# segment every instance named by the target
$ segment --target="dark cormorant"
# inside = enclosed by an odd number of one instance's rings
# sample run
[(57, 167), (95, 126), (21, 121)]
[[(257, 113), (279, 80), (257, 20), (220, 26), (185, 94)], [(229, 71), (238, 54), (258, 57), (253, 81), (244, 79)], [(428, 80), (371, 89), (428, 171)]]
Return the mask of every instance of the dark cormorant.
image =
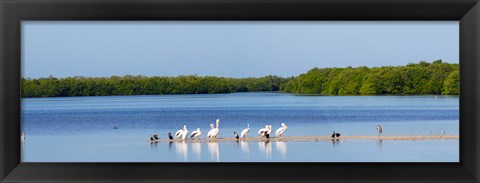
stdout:
[(158, 134), (152, 134), (154, 135), (150, 134), (150, 141), (154, 141), (159, 139)]
[(239, 136), (236, 131), (234, 131), (234, 135), (235, 139), (239, 139)]
[(173, 140), (173, 138), (171, 134), (171, 132), (169, 132), (168, 135), (169, 140)]
[(336, 138), (340, 137), (341, 134), (334, 131), (333, 132), (331, 136), (332, 138)]

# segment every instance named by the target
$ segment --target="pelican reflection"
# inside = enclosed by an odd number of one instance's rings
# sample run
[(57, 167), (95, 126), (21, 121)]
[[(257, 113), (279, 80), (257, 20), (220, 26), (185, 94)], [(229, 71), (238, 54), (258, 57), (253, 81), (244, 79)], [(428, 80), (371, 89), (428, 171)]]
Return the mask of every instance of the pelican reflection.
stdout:
[(277, 141), (276, 143), (276, 147), (277, 151), (281, 154), (282, 158), (282, 159), (286, 159), (287, 151), (287, 146), (286, 142), (281, 141)]
[(175, 145), (176, 150), (177, 154), (179, 157), (183, 157), (183, 160), (186, 161), (187, 161), (188, 149), (187, 143), (183, 141), (179, 142), (178, 141)]
[(220, 160), (220, 155), (218, 142), (214, 141), (210, 141), (212, 142), (207, 142), (207, 146), (211, 156), (211, 159), (215, 159), (218, 163)]
[(241, 142), (240, 140), (240, 147), (242, 152), (248, 156), (249, 156), (249, 146), (248, 142), (242, 140)]
[(267, 159), (271, 159), (272, 153), (272, 147), (270, 142), (268, 141), (264, 141), (266, 142), (260, 142), (258, 143), (260, 151), (264, 153), (265, 153)]
[(193, 155), (194, 153), (199, 161), (201, 157), (201, 143), (199, 142), (193, 142), (191, 143)]

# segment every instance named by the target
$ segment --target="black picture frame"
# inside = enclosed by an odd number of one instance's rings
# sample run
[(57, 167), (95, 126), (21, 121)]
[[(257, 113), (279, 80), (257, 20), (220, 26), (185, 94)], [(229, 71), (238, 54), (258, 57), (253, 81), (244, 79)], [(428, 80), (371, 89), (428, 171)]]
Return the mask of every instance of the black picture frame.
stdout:
[[(480, 55), (480, 5), (477, 0), (252, 0), (0, 0), (1, 39), (0, 60), (0, 182), (7, 182), (150, 182), (246, 182), (430, 182), (479, 182), (479, 137)], [(460, 21), (460, 72), (461, 76), (460, 109), (460, 163), (20, 163), (20, 109), (21, 37), (20, 22), (24, 20), (275, 20), (456, 20)]]

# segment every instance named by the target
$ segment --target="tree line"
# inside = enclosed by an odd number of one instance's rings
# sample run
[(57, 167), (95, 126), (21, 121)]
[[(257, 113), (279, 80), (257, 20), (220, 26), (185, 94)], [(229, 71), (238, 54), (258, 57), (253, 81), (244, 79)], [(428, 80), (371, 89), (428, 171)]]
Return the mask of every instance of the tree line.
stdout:
[(291, 80), (287, 83), (281, 86), (282, 91), (291, 93), (308, 94), (335, 95), (375, 95), (384, 94), (407, 95), (427, 94), (438, 95), (459, 95), (459, 65), (446, 63), (441, 60), (437, 60), (432, 63), (422, 61), (418, 63), (411, 63), (405, 66), (390, 66), (367, 68), (369, 67), (325, 68), (315, 68)]
[(315, 68), (299, 76), (286, 78), (272, 75), (256, 78), (235, 78), (208, 76), (198, 76), (194, 75), (171, 77), (157, 77), (135, 76), (128, 75), (124, 76), (100, 77), (78, 77), (56, 78), (52, 76), (45, 78), (30, 79), (32, 78), (21, 78), (21, 97), (51, 97), (74, 96), (99, 96), (122, 95), (150, 95), (173, 94), (207, 94), (241, 92), (276, 92), (274, 91), (301, 94), (344, 95), (370, 95), (389, 94), (414, 95), (418, 94), (453, 95), (459, 95), (459, 65), (446, 63), (438, 60), (431, 63), (425, 62), (413, 63), (403, 66), (368, 67), (324, 68)]
[(221, 93), (244, 92), (279, 91), (281, 85), (286, 83), (288, 79), (276, 76), (268, 76), (257, 78), (232, 78), (209, 76), (197, 76), (193, 75), (172, 77), (151, 77), (126, 75), (121, 77), (117, 76), (107, 77), (71, 77), (58, 79), (52, 76), (45, 78), (34, 79), (26, 78), (21, 78), (21, 93), (22, 97), (40, 97), (85, 96), (99, 96), (122, 95), (150, 95), (173, 94), (208, 94)]

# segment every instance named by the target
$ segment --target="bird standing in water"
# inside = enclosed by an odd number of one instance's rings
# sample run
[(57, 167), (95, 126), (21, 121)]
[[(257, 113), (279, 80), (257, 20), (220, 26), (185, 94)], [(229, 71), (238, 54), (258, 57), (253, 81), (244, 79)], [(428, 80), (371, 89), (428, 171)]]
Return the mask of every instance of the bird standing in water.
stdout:
[(377, 123), (377, 128), (378, 136), (381, 136), (383, 132), (383, 131), (382, 127), (378, 124)]
[(240, 137), (243, 138), (247, 138), (248, 132), (250, 131), (249, 124), (247, 124), (247, 128), (246, 128), (241, 132)]
[(188, 131), (186, 127), (186, 125), (184, 125), (184, 127), (183, 131), (182, 136), (181, 135), (182, 140), (186, 140), (186, 139), (188, 135)]
[(216, 139), (219, 132), (219, 125), (220, 121), (218, 118), (216, 121), (216, 126), (214, 129), (213, 124), (210, 125), (210, 129), (212, 129), (207, 133), (207, 137)]
[(186, 124), (185, 126), (184, 124), (183, 129), (178, 130), (175, 135), (175, 138), (178, 138), (184, 140), (186, 139), (188, 132), (187, 127), (186, 129)]
[(200, 128), (197, 128), (197, 130), (193, 131), (191, 135), (192, 140), (194, 138), (195, 138), (199, 137), (201, 134)]
[(153, 143), (154, 141), (159, 139), (158, 134), (150, 134), (150, 139)]
[(259, 129), (258, 133), (260, 137), (265, 137), (266, 134), (268, 130), (269, 126), (267, 125), (266, 124), (265, 128)]
[(278, 137), (278, 136), (283, 137), (283, 133), (286, 131), (287, 127), (285, 124), (286, 123), (281, 123), (281, 127), (280, 128), (276, 130), (275, 136)]
[(168, 134), (168, 138), (171, 142), (173, 139), (173, 135), (172, 137), (171, 132), (169, 132)]
[(235, 139), (237, 139), (238, 141), (239, 137), (239, 136), (236, 131), (234, 131), (234, 135)]
[(272, 131), (272, 125), (270, 125), (269, 124), (268, 129), (265, 135), (265, 136), (268, 140), (270, 136), (270, 134)]

